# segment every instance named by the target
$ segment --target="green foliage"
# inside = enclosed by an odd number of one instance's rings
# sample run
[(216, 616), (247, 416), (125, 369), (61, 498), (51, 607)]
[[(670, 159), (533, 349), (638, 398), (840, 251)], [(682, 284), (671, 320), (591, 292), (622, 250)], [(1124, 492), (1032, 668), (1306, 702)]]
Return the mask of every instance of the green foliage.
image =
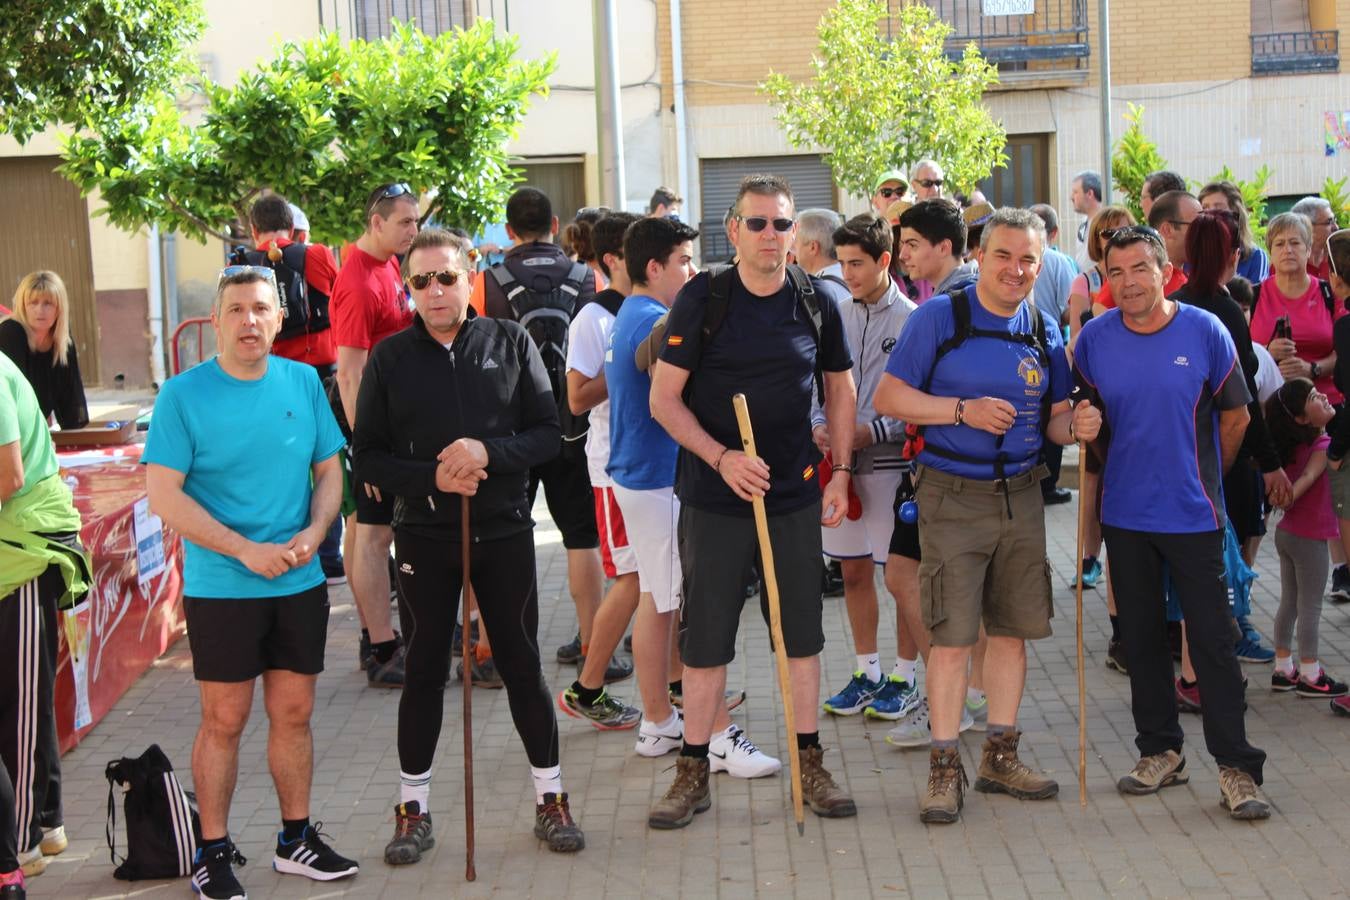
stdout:
[(22, 143), (52, 124), (82, 125), (87, 118), (125, 107), (154, 92), (170, 88), (193, 71), (185, 50), (197, 40), (203, 25), (200, 0), (3, 0), (0, 4), (0, 130)]
[(877, 175), (892, 168), (907, 170), (924, 158), (938, 159), (954, 189), (968, 190), (1005, 162), (1006, 132), (981, 104), (984, 89), (998, 81), (997, 69), (985, 61), (972, 42), (958, 62), (948, 59), (943, 49), (951, 30), (926, 4), (904, 5), (898, 13), (894, 41), (886, 41), (879, 26), (889, 15), (885, 0), (842, 0), (820, 20), (818, 52), (812, 61), (814, 80), (799, 84), (773, 72), (759, 88), (779, 109), (777, 117), (792, 147), (825, 149), (836, 183), (853, 194), (870, 195)]
[(432, 38), (409, 26), (397, 25), (391, 37), (377, 41), (343, 41), (332, 32), (298, 44), (284, 43), (271, 61), (242, 74), (234, 86), (206, 85), (207, 111), (199, 126), (186, 125), (173, 101), (163, 95), (67, 141), (62, 171), (87, 193), (98, 188), (107, 206), (103, 211), (115, 225), (129, 229), (152, 223), (199, 237), (210, 234), (224, 238), (232, 222), (247, 222), (247, 210), (261, 189), (274, 189), (306, 210), (314, 240), (335, 244), (356, 238), (364, 229), (363, 206), (371, 189), (382, 182), (404, 182), (430, 198), (423, 218), (475, 231), (498, 217), (517, 175), (510, 165), (505, 146), (516, 135), (532, 95), (544, 95), (555, 58), (531, 61), (516, 60), (517, 38), (498, 38), (485, 20), (466, 31), (447, 32)]
[(1130, 103), (1128, 111), (1124, 117), (1129, 126), (1114, 146), (1112, 157), (1112, 175), (1117, 196), (1113, 198), (1113, 205), (1122, 205), (1129, 209), (1137, 221), (1143, 222), (1144, 218), (1139, 199), (1145, 179), (1151, 172), (1166, 168), (1166, 162), (1158, 151), (1157, 146), (1143, 131), (1144, 107)]
[(1268, 166), (1263, 164), (1250, 180), (1240, 180), (1226, 164), (1210, 181), (1229, 181), (1240, 190), (1243, 202), (1247, 209), (1250, 227), (1257, 245), (1265, 245), (1265, 211), (1267, 203), (1268, 184), (1274, 172)]
[(1331, 205), (1338, 229), (1350, 227), (1350, 191), (1347, 187), (1350, 183), (1350, 177), (1338, 179), (1328, 177), (1324, 182), (1319, 195), (1328, 200)]

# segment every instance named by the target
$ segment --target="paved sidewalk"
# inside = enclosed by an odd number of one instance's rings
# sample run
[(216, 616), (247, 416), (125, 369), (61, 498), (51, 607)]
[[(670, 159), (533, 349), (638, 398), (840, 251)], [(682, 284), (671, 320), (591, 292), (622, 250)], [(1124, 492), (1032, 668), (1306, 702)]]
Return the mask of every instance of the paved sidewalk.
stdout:
[[(356, 667), (356, 617), (346, 587), (334, 591), (327, 672), (320, 678), (316, 711), (313, 813), (343, 853), (358, 857), (364, 869), (354, 881), (323, 885), (272, 873), (269, 862), (279, 815), (266, 767), (265, 722), (260, 701), (245, 736), (230, 829), (249, 863), (239, 874), (251, 897), (641, 897), (645, 900), (692, 897), (1198, 896), (1344, 896), (1350, 883), (1350, 778), (1345, 757), (1350, 721), (1333, 717), (1325, 704), (1268, 692), (1270, 666), (1250, 666), (1248, 733), (1269, 755), (1266, 784), (1275, 817), (1259, 824), (1235, 823), (1219, 808), (1216, 766), (1203, 748), (1199, 718), (1186, 715), (1191, 783), (1153, 797), (1124, 799), (1113, 786), (1135, 759), (1127, 680), (1103, 667), (1108, 629), (1103, 591), (1086, 591), (1089, 740), (1088, 806), (1077, 802), (1073, 567), (1074, 505), (1049, 510), (1051, 553), (1056, 570), (1056, 635), (1032, 645), (1022, 720), (1026, 757), (1061, 781), (1061, 797), (1040, 804), (970, 793), (960, 825), (925, 827), (917, 821), (917, 797), (926, 779), (927, 752), (895, 750), (882, 741), (887, 725), (856, 718), (822, 720), (827, 766), (858, 800), (859, 817), (825, 822), (808, 813), (805, 838), (796, 836), (785, 777), (748, 782), (716, 775), (713, 808), (681, 832), (653, 832), (644, 825), (648, 806), (670, 782), (673, 759), (645, 760), (632, 753), (633, 733), (602, 733), (560, 714), (564, 781), (589, 844), (580, 855), (552, 855), (531, 835), (533, 792), (503, 691), (474, 692), (477, 883), (464, 883), (460, 692), (452, 681), (431, 801), (439, 843), (421, 865), (393, 870), (381, 862), (399, 786), (395, 731), (397, 693), (369, 690)], [(127, 884), (113, 879), (105, 845), (106, 762), (158, 742), (190, 785), (190, 749), (197, 722), (197, 699), (184, 640), (128, 693), (114, 711), (64, 762), (67, 827), (72, 846), (30, 885), (30, 897), (186, 896), (187, 881)], [(752, 603), (744, 615), (740, 650), (730, 678), (750, 693), (736, 717), (764, 750), (785, 757), (776, 689), (764, 628)], [(537, 530), (542, 606), (540, 636), (547, 676), (555, 692), (574, 677), (573, 668), (553, 662), (553, 649), (571, 638), (574, 622), (557, 531), (544, 524)], [(845, 683), (854, 660), (842, 600), (826, 600), (826, 688)], [(1350, 608), (1327, 606), (1322, 627), (1323, 657), (1331, 672), (1350, 677)], [(1253, 619), (1268, 635), (1279, 591), (1277, 564), (1268, 538), (1259, 561)], [(981, 736), (966, 734), (963, 753), (972, 772)], [(630, 701), (637, 689), (628, 681), (612, 690)], [(893, 608), (883, 606), (883, 636), (894, 624)], [(882, 636), (883, 661), (894, 652), (893, 638)]]

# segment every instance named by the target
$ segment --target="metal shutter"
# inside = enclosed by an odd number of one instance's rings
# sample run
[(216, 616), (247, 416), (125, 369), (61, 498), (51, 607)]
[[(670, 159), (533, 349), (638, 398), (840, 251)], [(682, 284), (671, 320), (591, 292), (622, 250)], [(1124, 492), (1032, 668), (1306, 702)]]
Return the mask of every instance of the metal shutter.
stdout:
[(835, 189), (830, 169), (820, 155), (806, 155), (701, 159), (701, 210), (703, 218), (699, 225), (704, 265), (726, 261), (733, 254), (721, 219), (735, 198), (741, 180), (746, 174), (771, 173), (786, 177), (793, 190), (796, 209), (835, 208)]

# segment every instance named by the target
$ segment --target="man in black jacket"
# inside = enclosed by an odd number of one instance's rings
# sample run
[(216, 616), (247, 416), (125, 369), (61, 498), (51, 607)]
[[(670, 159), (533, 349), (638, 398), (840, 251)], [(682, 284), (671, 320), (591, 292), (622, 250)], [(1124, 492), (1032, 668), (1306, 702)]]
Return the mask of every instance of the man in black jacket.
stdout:
[(399, 584), (409, 609), (405, 682), (399, 709), (398, 744), (401, 769), (401, 801), (396, 808), (396, 831), (385, 851), (386, 863), (415, 863), (433, 842), (428, 807), (432, 762), (439, 735), (462, 569), (459, 548), (462, 524), (460, 495), (471, 497), (472, 581), (515, 722), (529, 759), (537, 798), (535, 834), (556, 851), (577, 851), (585, 845), (561, 787), (556, 719), (537, 649), (538, 601), (528, 489), (529, 470), (558, 454), (558, 417), (540, 354), (523, 328), (516, 323), (476, 316), (469, 307), (468, 262), (458, 238), (432, 228), (418, 234), (405, 258), (404, 271), (418, 311), (412, 326), (376, 346), (362, 379), (353, 444), (357, 479), (396, 496), (393, 515)]

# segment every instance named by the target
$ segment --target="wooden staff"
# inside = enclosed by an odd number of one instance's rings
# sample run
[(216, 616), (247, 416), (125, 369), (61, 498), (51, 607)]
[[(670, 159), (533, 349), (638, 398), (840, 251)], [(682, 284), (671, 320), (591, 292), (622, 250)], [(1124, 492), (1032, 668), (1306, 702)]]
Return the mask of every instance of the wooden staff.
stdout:
[(1087, 807), (1086, 769), (1086, 694), (1083, 625), (1083, 552), (1085, 540), (1086, 512), (1084, 500), (1087, 448), (1086, 443), (1078, 442), (1078, 505), (1076, 552), (1076, 648), (1078, 695), (1078, 774), (1080, 807)]
[(464, 798), (466, 829), (466, 881), (476, 881), (474, 858), (474, 812), (471, 711), (473, 652), (470, 642), (470, 616), (469, 609), (473, 600), (473, 591), (470, 579), (471, 551), (470, 528), (470, 497), (461, 494), (461, 541), (463, 584), (461, 603), (463, 688), (464, 780)]
[[(780, 601), (764, 503), (762, 497), (754, 497), (752, 503), (761, 557), (761, 568), (768, 599), (770, 630), (774, 648), (778, 680), (783, 702), (791, 775), (791, 793), (795, 818), (799, 835), (804, 835), (804, 818), (800, 757), (795, 726), (795, 716), (787, 657), (782, 630)], [(750, 457), (757, 457), (749, 412), (745, 395), (740, 392), (732, 397), (744, 451)]]

